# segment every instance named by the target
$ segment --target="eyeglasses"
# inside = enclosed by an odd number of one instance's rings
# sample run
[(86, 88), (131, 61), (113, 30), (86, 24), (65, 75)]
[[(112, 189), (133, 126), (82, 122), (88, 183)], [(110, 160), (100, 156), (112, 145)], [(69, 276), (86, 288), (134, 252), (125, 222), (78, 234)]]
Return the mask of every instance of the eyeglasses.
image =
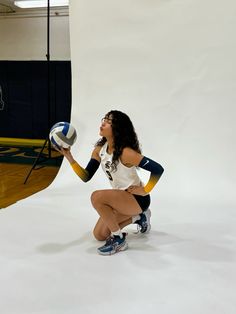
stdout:
[(101, 122), (104, 123), (112, 124), (112, 119), (107, 117), (105, 117), (101, 119)]

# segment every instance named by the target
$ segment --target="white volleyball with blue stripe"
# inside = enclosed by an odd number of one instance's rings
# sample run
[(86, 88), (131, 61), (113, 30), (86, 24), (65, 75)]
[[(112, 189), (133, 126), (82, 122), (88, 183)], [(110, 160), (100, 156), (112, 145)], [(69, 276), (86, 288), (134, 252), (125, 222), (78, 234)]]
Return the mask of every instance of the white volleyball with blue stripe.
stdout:
[(52, 127), (50, 131), (49, 138), (53, 146), (54, 146), (59, 149), (62, 148), (68, 148), (72, 146), (75, 142), (77, 138), (77, 136), (76, 129), (70, 123), (66, 122), (58, 122)]

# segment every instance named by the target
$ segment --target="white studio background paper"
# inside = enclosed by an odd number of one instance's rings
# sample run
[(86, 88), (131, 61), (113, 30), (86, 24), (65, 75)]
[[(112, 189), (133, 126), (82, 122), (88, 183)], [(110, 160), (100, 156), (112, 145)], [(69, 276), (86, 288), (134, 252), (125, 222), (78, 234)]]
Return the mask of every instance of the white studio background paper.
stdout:
[[(234, 38), (235, 4), (231, 0), (223, 4), (219, 1), (128, 1), (116, 3), (112, 1), (104, 1), (97, 3), (92, 1), (71, 2), (71, 30), (74, 85), (73, 103), (79, 105), (74, 107), (74, 113), (85, 125), (78, 123), (88, 136), (95, 133), (98, 128), (99, 118), (110, 109), (116, 108), (126, 111), (133, 119), (145, 153), (164, 164), (166, 171), (164, 179), (166, 188), (164, 192), (168, 198), (209, 201), (216, 204), (226, 202), (235, 204), (233, 197), (233, 183), (236, 167), (232, 167), (235, 159), (235, 150), (232, 146), (235, 133), (234, 125), (236, 76), (234, 59), (236, 47)], [(81, 136), (87, 148), (87, 137)]]
[(72, 122), (78, 130), (78, 141), (72, 149), (78, 161), (84, 166), (89, 159), (92, 148), (97, 139), (100, 120), (109, 109), (123, 110), (131, 117), (142, 144), (143, 153), (161, 163), (165, 169), (165, 173), (152, 194), (152, 233), (144, 236), (134, 235), (131, 225), (128, 229), (129, 250), (108, 258), (97, 255), (96, 248), (100, 245), (93, 238), (91, 231), (98, 217), (90, 205), (89, 196), (94, 189), (109, 187), (104, 175), (99, 171), (90, 183), (83, 184), (72, 171), (67, 162), (63, 163), (61, 170), (54, 182), (48, 189), (5, 209), (0, 212), (1, 276), (1, 308), (4, 313), (30, 314), (113, 313), (137, 314), (145, 311), (151, 313), (233, 314), (235, 310), (236, 248), (234, 183), (236, 178), (235, 167), (235, 107), (236, 73), (235, 68), (236, 42), (234, 32), (236, 25), (236, 2), (231, 0), (221, 1), (202, 0), (163, 1), (114, 1), (70, 0), (70, 34), (73, 80), (73, 101)]

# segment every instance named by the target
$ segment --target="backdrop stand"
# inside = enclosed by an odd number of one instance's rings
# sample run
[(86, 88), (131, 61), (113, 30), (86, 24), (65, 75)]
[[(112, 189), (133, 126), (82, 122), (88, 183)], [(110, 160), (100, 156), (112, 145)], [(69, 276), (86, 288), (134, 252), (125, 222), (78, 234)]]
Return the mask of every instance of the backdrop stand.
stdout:
[[(36, 170), (36, 166), (40, 163), (44, 162), (51, 159), (52, 154), (51, 152), (52, 146), (49, 137), (49, 133), (51, 126), (51, 104), (50, 95), (51, 97), (50, 88), (50, 0), (48, 0), (47, 3), (47, 52), (46, 56), (47, 60), (47, 86), (48, 100), (47, 98), (48, 106), (48, 124), (47, 137), (38, 155), (33, 164), (33, 165), (25, 179), (24, 183), (25, 185), (30, 175), (35, 168)], [(48, 151), (47, 156), (42, 156), (43, 150), (47, 147)], [(42, 166), (37, 168), (37, 169), (42, 168)]]

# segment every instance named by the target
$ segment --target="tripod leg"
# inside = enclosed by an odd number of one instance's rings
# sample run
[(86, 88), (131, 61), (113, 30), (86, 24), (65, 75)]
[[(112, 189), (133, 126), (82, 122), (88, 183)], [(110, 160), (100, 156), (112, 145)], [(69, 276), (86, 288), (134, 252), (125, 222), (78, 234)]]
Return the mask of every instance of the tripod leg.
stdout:
[(32, 167), (31, 168), (24, 182), (25, 185), (31, 173), (35, 168), (38, 162), (39, 158), (40, 158), (43, 151), (48, 141), (49, 141), (50, 144), (50, 142), (49, 139), (46, 139), (37, 157), (34, 162)]
[(52, 155), (51, 153), (52, 149), (52, 145), (50, 140), (48, 138), (48, 158), (51, 159)]

